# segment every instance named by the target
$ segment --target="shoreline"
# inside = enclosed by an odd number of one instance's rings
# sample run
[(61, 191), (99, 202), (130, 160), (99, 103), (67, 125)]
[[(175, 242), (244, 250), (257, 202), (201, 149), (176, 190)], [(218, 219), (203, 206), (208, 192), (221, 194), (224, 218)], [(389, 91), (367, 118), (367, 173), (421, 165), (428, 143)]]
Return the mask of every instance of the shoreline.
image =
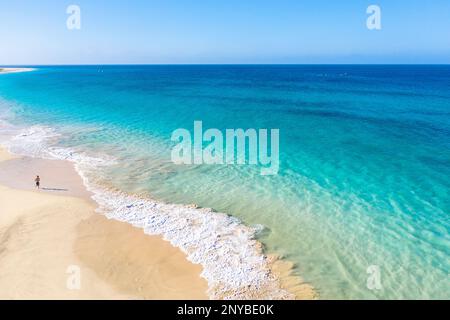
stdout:
[[(200, 277), (201, 267), (188, 262), (182, 252), (159, 237), (145, 235), (142, 231), (127, 224), (109, 219), (95, 212), (94, 202), (80, 195), (64, 191), (46, 190), (27, 190), (12, 188), (1, 182), (0, 187), (0, 200), (3, 209), (0, 218), (0, 299), (207, 299), (206, 291), (207, 287), (206, 281)], [(14, 156), (0, 149), (0, 166), (9, 165), (11, 170), (13, 162), (18, 163), (29, 160), (24, 157)], [(67, 287), (74, 265), (80, 276), (80, 289)], [(62, 181), (58, 175), (52, 177), (54, 183), (62, 184), (70, 190), (75, 181)], [(69, 171), (72, 164), (66, 163), (65, 171), (70, 177), (77, 173)], [(51, 169), (43, 175), (51, 178)], [(13, 177), (15, 172), (9, 172)]]
[[(117, 274), (110, 271), (110, 266), (97, 259), (98, 255), (93, 253), (100, 242), (104, 252), (108, 252), (112, 242), (116, 243), (116, 237), (111, 237), (107, 231), (123, 228), (128, 230), (143, 237), (140, 241), (149, 243), (151, 238), (158, 239), (154, 244), (164, 252), (171, 249), (177, 251), (181, 257), (171, 265), (165, 266), (173, 269), (186, 264), (195, 269), (195, 276), (191, 274), (189, 284), (192, 281), (204, 284), (203, 291), (188, 294), (185, 298), (216, 299), (232, 298), (237, 299), (263, 299), (269, 297), (278, 297), (278, 299), (316, 299), (317, 295), (313, 288), (299, 277), (293, 274), (293, 264), (273, 255), (264, 254), (262, 244), (256, 240), (252, 240), (257, 255), (264, 259), (263, 263), (264, 269), (256, 272), (267, 273), (268, 280), (255, 287), (240, 287), (236, 292), (232, 292), (221, 284), (210, 284), (211, 278), (205, 275), (204, 265), (198, 261), (192, 261), (191, 255), (184, 249), (162, 234), (155, 235), (144, 232), (131, 223), (123, 223), (120, 218), (105, 215), (94, 212), (88, 219), (92, 223), (79, 222), (78, 233), (82, 235), (88, 234), (93, 238), (98, 238), (95, 244), (76, 241), (74, 247), (77, 252), (78, 257), (82, 257), (83, 263), (100, 275), (102, 279), (118, 284), (122, 289), (127, 287), (132, 280), (125, 281)], [(68, 190), (44, 187), (41, 193), (51, 193), (52, 197), (70, 196), (81, 198), (90, 204), (90, 211), (98, 211), (99, 202), (83, 184), (81, 172), (74, 168), (75, 163), (65, 160), (52, 160), (36, 158), (11, 156), (8, 152), (8, 161), (0, 163), (3, 173), (0, 173), (0, 187), (7, 182), (16, 181), (12, 186), (17, 190), (34, 189), (31, 185), (25, 186), (17, 181), (27, 181), (27, 177), (34, 177), (34, 172), (45, 172), (50, 165), (55, 176), (66, 176), (72, 187)], [(143, 269), (135, 273), (137, 279), (144, 278), (152, 282), (154, 277)], [(143, 298), (172, 299), (182, 298), (177, 296), (155, 296), (147, 293)], [(122, 257), (115, 264), (125, 263), (128, 267), (128, 253), (123, 250)], [(137, 250), (132, 250), (134, 259), (141, 260), (141, 253)], [(46, 181), (54, 186), (58, 184), (57, 180), (52, 182), (51, 175), (47, 175)], [(130, 246), (132, 241), (126, 236), (123, 240)], [(190, 210), (208, 210), (181, 206)], [(173, 276), (163, 281), (170, 284), (170, 278), (177, 278)], [(180, 268), (180, 273), (184, 273), (187, 267)], [(107, 222), (112, 226), (104, 227)], [(143, 290), (138, 284), (139, 291)], [(103, 241), (106, 237), (110, 241)], [(163, 266), (155, 266), (159, 269)], [(204, 211), (205, 214), (212, 213)], [(188, 293), (188, 290), (181, 290)]]
[(0, 67), (0, 74), (18, 73), (23, 72), (30, 72), (36, 70), (35, 68), (14, 68), (6, 67), (8, 68)]

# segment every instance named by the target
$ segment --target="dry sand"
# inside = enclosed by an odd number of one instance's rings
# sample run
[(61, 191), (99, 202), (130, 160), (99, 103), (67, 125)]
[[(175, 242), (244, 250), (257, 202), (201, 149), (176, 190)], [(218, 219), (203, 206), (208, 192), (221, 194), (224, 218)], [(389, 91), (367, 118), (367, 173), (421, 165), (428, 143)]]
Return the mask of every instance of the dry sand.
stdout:
[[(0, 299), (206, 299), (207, 282), (200, 275), (201, 267), (188, 262), (182, 252), (159, 237), (146, 235), (140, 230), (122, 222), (114, 221), (94, 212), (95, 208), (72, 165), (68, 162), (14, 157), (0, 148)], [(48, 190), (34, 190), (33, 179), (37, 173), (42, 177), (42, 186)]]
[[(66, 161), (40, 159), (15, 156), (0, 148), (0, 299), (207, 299), (207, 283), (200, 275), (202, 268), (189, 262), (181, 251), (160, 237), (145, 235), (143, 231), (128, 224), (108, 219), (94, 210), (96, 206), (71, 163)], [(292, 274), (293, 264), (271, 255), (271, 270), (279, 277), (281, 287), (295, 294), (298, 299), (316, 299), (317, 294), (311, 286)], [(36, 175), (41, 175), (41, 190), (36, 190), (33, 180)], [(79, 271), (80, 289), (72, 289)]]

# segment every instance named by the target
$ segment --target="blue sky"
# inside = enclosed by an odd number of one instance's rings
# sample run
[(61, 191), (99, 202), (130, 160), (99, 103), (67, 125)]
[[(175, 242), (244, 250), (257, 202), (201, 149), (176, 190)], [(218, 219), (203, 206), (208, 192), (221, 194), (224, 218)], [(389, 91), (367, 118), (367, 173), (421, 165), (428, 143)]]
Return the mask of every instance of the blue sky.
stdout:
[[(44, 64), (177, 63), (450, 63), (450, 0), (375, 0), (369, 1), (359, 0), (169, 0), (52, 0), (0, 0), (0, 64), (21, 65)], [(366, 8), (372, 4), (380, 5), (382, 12), (382, 30), (372, 32), (366, 28)], [(81, 30), (71, 31), (66, 28), (66, 7), (76, 3), (81, 9)]]

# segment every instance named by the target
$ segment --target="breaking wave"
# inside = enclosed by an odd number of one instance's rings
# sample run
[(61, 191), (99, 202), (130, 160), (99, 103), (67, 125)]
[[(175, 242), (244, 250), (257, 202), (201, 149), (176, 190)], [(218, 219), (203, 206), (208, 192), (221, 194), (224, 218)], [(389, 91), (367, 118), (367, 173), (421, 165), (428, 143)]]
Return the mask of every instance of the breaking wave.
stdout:
[(59, 159), (73, 162), (85, 185), (98, 205), (97, 211), (103, 214), (108, 218), (126, 222), (143, 229), (146, 234), (161, 236), (186, 254), (189, 261), (203, 266), (202, 276), (208, 281), (208, 294), (211, 299), (294, 299), (294, 295), (281, 287), (280, 280), (271, 269), (271, 259), (265, 255), (261, 243), (254, 238), (262, 226), (250, 227), (245, 225), (237, 218), (205, 208), (199, 208), (193, 205), (170, 204), (104, 187), (91, 181), (94, 173), (103, 166), (114, 164), (116, 160), (108, 157), (95, 157), (67, 148), (58, 147), (57, 143), (61, 135), (51, 128), (43, 126), (35, 126), (20, 129), (0, 122), (0, 129), (3, 139), (0, 143), (11, 152), (19, 155), (51, 159)]

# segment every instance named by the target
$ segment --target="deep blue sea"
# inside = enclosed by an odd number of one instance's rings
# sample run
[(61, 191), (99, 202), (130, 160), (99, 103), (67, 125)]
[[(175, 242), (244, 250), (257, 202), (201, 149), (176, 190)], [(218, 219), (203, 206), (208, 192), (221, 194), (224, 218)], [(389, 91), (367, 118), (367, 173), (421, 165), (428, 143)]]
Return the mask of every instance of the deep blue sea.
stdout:
[[(270, 253), (276, 253), (295, 263), (295, 271), (315, 287), (322, 299), (425, 299), (429, 298), (450, 299), (450, 66), (289, 65), (157, 65), (153, 66), (91, 66), (39, 67), (33, 72), (0, 75), (0, 116), (4, 129), (10, 125), (56, 133), (52, 141), (55, 145), (114, 162), (88, 174), (98, 183), (133, 194), (150, 197), (170, 203), (196, 204), (235, 216), (249, 226), (264, 226), (258, 237)], [(202, 120), (204, 129), (216, 128), (222, 131), (232, 128), (278, 128), (280, 132), (280, 167), (277, 175), (262, 176), (256, 165), (176, 165), (171, 162), (172, 132), (178, 128), (192, 129), (195, 120)], [(40, 140), (15, 147), (38, 149)], [(379, 280), (377, 289), (370, 285), (374, 278)]]

